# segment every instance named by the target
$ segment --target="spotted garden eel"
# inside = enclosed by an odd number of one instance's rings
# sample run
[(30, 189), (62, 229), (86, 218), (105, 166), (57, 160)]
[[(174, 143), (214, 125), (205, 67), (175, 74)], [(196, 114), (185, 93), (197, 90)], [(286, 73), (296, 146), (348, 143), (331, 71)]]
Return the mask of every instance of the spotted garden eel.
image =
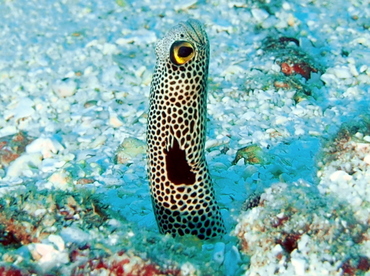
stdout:
[(171, 29), (156, 45), (156, 65), (151, 85), (147, 135), (148, 152), (148, 170), (153, 207), (159, 229), (162, 234), (170, 233), (173, 237), (187, 235), (194, 235), (201, 239), (207, 239), (221, 235), (225, 233), (225, 227), (216, 201), (213, 187), (204, 154), (206, 117), (207, 82), (209, 58), (209, 40), (202, 26), (197, 20), (189, 20), (179, 24)]

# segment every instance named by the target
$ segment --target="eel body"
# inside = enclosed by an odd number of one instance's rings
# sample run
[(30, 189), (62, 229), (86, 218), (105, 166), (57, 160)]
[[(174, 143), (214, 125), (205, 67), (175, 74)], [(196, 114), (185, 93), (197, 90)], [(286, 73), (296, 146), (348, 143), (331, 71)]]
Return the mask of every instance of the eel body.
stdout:
[(209, 41), (202, 25), (196, 20), (189, 20), (179, 24), (171, 29), (156, 45), (156, 65), (151, 85), (147, 135), (148, 154), (148, 171), (153, 207), (160, 232), (174, 236), (193, 235), (203, 239), (207, 239), (221, 235), (225, 233), (225, 227), (215, 198), (215, 194), (205, 158), (204, 149), (205, 144), (207, 84), (209, 57)]

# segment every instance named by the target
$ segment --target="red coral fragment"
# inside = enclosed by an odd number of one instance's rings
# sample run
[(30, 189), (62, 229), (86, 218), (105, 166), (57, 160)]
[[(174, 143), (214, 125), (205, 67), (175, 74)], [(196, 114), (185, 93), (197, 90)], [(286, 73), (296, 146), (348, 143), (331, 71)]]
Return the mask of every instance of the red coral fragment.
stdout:
[(5, 150), (0, 150), (0, 166), (3, 165), (7, 166), (13, 161), (17, 159), (20, 155), (16, 153), (14, 153), (7, 149), (3, 149)]
[(361, 272), (358, 271), (361, 271), (366, 272), (370, 270), (370, 262), (369, 258), (362, 256), (358, 258), (360, 259), (359, 260), (357, 266), (356, 266), (352, 263), (351, 265), (351, 259), (346, 260), (341, 266), (340, 268), (342, 269), (343, 273), (344, 276), (352, 276), (357, 275)]
[(281, 66), (281, 71), (286, 75), (299, 74), (305, 78), (306, 80), (310, 79), (311, 72), (318, 72), (318, 70), (312, 67), (308, 64), (305, 62), (301, 62), (295, 63), (292, 65), (286, 62), (282, 62), (280, 66)]
[(123, 266), (126, 264), (130, 263), (130, 260), (128, 259), (123, 259), (123, 260), (116, 262), (118, 261), (113, 261), (111, 266), (110, 269), (111, 273), (116, 273), (112, 275), (124, 275), (124, 270)]
[[(0, 213), (0, 224), (3, 228), (0, 232), (2, 236), (0, 239), (0, 244), (7, 246), (11, 245), (17, 247), (39, 241), (36, 235), (35, 230), (36, 228), (32, 229), (28, 229), (22, 225), (22, 223), (12, 218), (7, 218), (4, 214)], [(31, 233), (28, 232), (31, 231)]]
[(95, 269), (107, 269), (108, 267), (108, 265), (104, 263), (105, 262), (101, 259), (99, 259), (97, 263), (95, 265)]
[(25, 133), (21, 132), (16, 134), (15, 134), (13, 138), (11, 139), (16, 142), (20, 142), (27, 141), (28, 143), (28, 138), (27, 140)]
[(290, 219), (286, 216), (285, 216), (281, 218), (277, 217), (277, 221), (276, 219), (272, 224), (272, 227), (276, 228), (282, 225), (287, 221)]
[(277, 243), (281, 245), (286, 252), (290, 254), (293, 251), (298, 248), (298, 240), (300, 239), (301, 235), (302, 234), (287, 234), (283, 240), (278, 240)]
[[(97, 257), (89, 259), (73, 269), (72, 274), (74, 276), (92, 275), (93, 274), (105, 273), (111, 276), (157, 276), (161, 275), (176, 276), (181, 276), (181, 271), (176, 268), (170, 268), (164, 271), (157, 265), (148, 261), (146, 262), (143, 260), (136, 261), (135, 259), (131, 260), (129, 256), (125, 255), (124, 251), (118, 251), (115, 255), (103, 257)], [(75, 255), (79, 255), (78, 251), (72, 254), (78, 263), (78, 259)], [(130, 267), (125, 267), (125, 265), (131, 263)]]
[(289, 75), (293, 74), (294, 70), (293, 72), (293, 69), (288, 63), (284, 62), (279, 66), (281, 66), (281, 70), (285, 75)]
[(5, 276), (21, 276), (23, 275), (21, 271), (13, 268), (8, 268), (0, 267), (0, 275)]
[(344, 262), (341, 266), (342, 272), (343, 270), (343, 275), (348, 276), (354, 276), (356, 272), (356, 268), (352, 266), (351, 267), (350, 260), (348, 260)]
[(359, 264), (358, 262), (357, 268), (362, 271), (366, 271), (365, 272), (370, 270), (370, 262), (369, 258), (365, 257), (360, 257)]
[(312, 72), (316, 73), (317, 71), (318, 70), (312, 67), (306, 63), (302, 62), (303, 63), (297, 63), (293, 65), (294, 72), (301, 75), (307, 80), (310, 78), (311, 72)]
[[(138, 272), (140, 276), (149, 276), (162, 275), (162, 273), (158, 270), (156, 266), (152, 264), (148, 264), (141, 268), (140, 271), (136, 271)], [(131, 274), (127, 276), (136, 276), (136, 274)]]
[(76, 184), (82, 185), (94, 183), (95, 180), (92, 178), (81, 178), (77, 180)]

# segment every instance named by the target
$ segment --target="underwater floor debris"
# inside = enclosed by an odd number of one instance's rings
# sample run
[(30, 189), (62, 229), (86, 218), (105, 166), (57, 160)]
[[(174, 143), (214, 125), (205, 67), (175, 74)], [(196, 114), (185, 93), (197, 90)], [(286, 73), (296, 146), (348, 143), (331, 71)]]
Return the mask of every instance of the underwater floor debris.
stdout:
[[(175, 5), (170, 1), (75, 1), (63, 0), (59, 2), (6, 0), (0, 3), (0, 16), (2, 20), (0, 56), (0, 275), (11, 275), (222, 275), (370, 275), (370, 166), (370, 122), (369, 117), (370, 69), (369, 58), (370, 36), (369, 27), (370, 8), (366, 1), (355, 0), (347, 1), (191, 1)], [(158, 233), (152, 209), (146, 172), (145, 141), (149, 88), (155, 62), (154, 47), (156, 41), (174, 24), (193, 17), (204, 23), (211, 42), (206, 155), (221, 211), (229, 234), (224, 239), (202, 242), (192, 237), (176, 239)]]

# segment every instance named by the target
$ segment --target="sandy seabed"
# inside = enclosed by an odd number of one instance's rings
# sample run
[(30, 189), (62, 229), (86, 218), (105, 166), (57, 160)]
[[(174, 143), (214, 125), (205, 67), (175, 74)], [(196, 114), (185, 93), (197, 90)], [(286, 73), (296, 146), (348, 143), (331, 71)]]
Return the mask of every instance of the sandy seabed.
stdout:
[[(6, 275), (370, 275), (370, 58), (370, 2), (361, 0), (341, 1), (267, 1), (187, 1), (180, 5), (169, 1), (45, 1), (3, 0), (0, 6), (0, 274)], [(206, 154), (221, 211), (229, 233), (220, 239), (203, 242), (191, 237), (175, 238), (159, 235), (153, 214), (146, 175), (145, 134), (150, 84), (155, 62), (154, 45), (170, 27), (190, 17), (204, 22), (211, 43)]]

